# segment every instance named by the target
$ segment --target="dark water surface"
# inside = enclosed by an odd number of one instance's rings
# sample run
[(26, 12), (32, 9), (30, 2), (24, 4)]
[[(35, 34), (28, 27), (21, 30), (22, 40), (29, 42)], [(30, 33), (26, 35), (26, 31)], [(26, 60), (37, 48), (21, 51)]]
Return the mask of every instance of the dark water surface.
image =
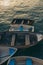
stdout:
[(42, 59), (43, 59), (43, 41), (40, 42), (35, 46), (28, 48), (23, 49), (19, 49), (15, 55), (13, 56), (31, 56), (36, 57)]

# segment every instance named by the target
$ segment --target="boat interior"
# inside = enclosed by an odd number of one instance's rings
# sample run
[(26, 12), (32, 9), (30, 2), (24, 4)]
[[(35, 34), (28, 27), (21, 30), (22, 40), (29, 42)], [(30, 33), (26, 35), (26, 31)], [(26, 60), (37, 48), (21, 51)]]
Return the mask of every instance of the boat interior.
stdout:
[(34, 22), (34, 20), (24, 19), (13, 19), (11, 23), (12, 24), (19, 24), (28, 25), (32, 25)]
[(12, 32), (1, 32), (0, 35), (0, 45), (3, 46), (16, 46), (14, 47), (19, 46), (17, 47), (22, 46), (27, 46), (32, 45), (30, 46), (37, 44), (37, 38), (36, 34), (29, 34), (28, 32), (28, 34), (24, 32), (25, 33), (21, 32), (14, 32), (16, 33)]
[(34, 26), (29, 25), (32, 24), (33, 24), (33, 20), (23, 19), (13, 19), (13, 21), (11, 23), (9, 31), (27, 31), (34, 32)]
[(14, 57), (10, 59), (9, 60), (7, 64), (8, 65), (43, 65), (43, 60), (35, 58), (31, 57), (33, 58), (29, 57), (25, 57), (24, 55), (24, 57), (22, 56), (20, 57)]

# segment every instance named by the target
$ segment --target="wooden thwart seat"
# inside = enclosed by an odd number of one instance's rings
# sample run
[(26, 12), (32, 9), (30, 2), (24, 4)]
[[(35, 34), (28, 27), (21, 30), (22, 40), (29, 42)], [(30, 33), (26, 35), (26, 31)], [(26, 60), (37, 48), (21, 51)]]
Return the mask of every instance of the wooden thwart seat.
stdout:
[(15, 35), (12, 36), (11, 46), (14, 46), (15, 45), (14, 41), (15, 43)]
[(25, 38), (25, 45), (30, 45), (29, 35), (26, 35)]

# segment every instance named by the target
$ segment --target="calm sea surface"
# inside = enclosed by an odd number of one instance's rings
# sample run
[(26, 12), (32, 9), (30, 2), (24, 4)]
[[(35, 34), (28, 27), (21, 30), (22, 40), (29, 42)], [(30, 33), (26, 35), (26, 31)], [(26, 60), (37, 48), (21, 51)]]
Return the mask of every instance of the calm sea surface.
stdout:
[[(36, 21), (35, 22), (33, 25), (35, 26), (35, 32), (42, 32), (43, 34), (43, 0), (39, 0), (39, 1), (38, 5), (30, 9), (29, 9), (28, 5), (27, 7), (23, 6), (25, 7), (17, 6), (16, 6), (10, 9), (5, 10), (2, 12), (0, 12), (0, 31), (8, 30), (9, 28), (9, 26), (11, 22), (13, 19), (14, 18), (28, 18)], [(24, 49), (18, 49), (17, 53), (13, 56), (25, 56), (23, 55), (27, 56), (31, 56), (43, 59), (43, 40), (38, 43), (40, 44), (37, 44), (37, 45), (30, 48)]]

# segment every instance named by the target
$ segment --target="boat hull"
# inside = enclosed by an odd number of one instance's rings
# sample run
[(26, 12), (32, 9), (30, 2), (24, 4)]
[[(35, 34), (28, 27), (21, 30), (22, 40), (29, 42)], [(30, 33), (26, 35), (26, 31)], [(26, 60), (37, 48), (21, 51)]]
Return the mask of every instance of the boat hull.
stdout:
[(26, 59), (28, 59), (28, 58), (32, 60), (32, 65), (43, 65), (43, 60), (33, 57), (25, 56), (19, 56), (11, 58), (8, 60), (8, 61), (7, 65), (11, 65), (9, 63), (12, 59), (16, 61), (17, 62), (16, 65), (20, 64), (25, 65), (26, 65), (25, 62), (26, 64)]
[[(10, 47), (16, 47), (16, 48), (27, 48), (27, 47), (30, 47), (33, 46), (37, 44), (37, 36), (35, 34), (32, 34), (27, 32), (14, 32), (14, 31), (13, 32), (4, 32), (2, 33), (2, 37), (0, 37), (1, 39), (0, 39), (0, 46), (10, 46)], [(35, 38), (33, 39), (33, 38)], [(36, 39), (34, 40), (34, 39)]]
[(17, 49), (12, 47), (1, 47), (0, 45), (0, 65), (4, 63), (6, 61), (16, 53)]

